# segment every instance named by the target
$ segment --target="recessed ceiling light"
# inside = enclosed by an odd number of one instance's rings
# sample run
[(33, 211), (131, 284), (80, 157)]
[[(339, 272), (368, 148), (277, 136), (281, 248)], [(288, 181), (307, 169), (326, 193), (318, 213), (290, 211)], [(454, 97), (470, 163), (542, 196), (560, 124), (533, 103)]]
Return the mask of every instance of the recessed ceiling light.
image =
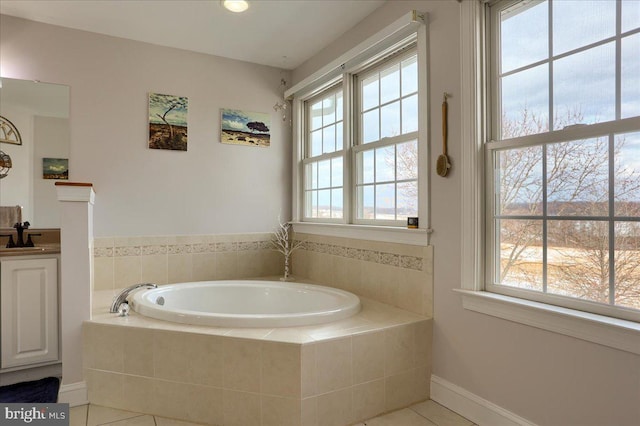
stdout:
[(245, 0), (223, 0), (222, 3), (225, 8), (230, 11), (235, 12), (237, 13), (246, 11), (249, 7), (249, 3)]

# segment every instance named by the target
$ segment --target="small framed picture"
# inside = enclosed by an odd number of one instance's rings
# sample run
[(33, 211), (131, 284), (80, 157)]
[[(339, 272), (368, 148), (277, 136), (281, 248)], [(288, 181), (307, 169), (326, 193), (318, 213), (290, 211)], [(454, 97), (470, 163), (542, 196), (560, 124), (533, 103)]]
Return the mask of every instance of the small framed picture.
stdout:
[(51, 158), (43, 158), (43, 179), (47, 179), (68, 180), (69, 172), (68, 159)]

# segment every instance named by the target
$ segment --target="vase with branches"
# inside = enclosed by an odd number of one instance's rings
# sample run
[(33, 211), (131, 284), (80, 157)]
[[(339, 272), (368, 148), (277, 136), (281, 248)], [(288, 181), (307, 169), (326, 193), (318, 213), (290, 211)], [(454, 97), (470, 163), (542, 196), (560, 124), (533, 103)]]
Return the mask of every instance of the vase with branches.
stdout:
[(274, 233), (274, 238), (271, 242), (275, 250), (283, 254), (284, 258), (284, 276), (280, 279), (283, 281), (289, 281), (291, 278), (290, 270), (291, 256), (294, 251), (302, 247), (304, 243), (301, 241), (294, 241), (292, 238), (292, 225), (290, 222), (282, 223), (279, 218), (279, 227)]

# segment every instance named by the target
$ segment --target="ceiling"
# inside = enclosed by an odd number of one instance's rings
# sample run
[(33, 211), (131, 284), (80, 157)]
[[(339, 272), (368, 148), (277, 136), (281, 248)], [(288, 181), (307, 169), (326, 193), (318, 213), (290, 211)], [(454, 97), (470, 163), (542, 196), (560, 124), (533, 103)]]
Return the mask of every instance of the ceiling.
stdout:
[(188, 50), (287, 69), (294, 69), (313, 56), (383, 4), (386, 0), (249, 0), (250, 8), (245, 13), (232, 13), (223, 8), (218, 0), (0, 0), (0, 13), (40, 22), (160, 45)]

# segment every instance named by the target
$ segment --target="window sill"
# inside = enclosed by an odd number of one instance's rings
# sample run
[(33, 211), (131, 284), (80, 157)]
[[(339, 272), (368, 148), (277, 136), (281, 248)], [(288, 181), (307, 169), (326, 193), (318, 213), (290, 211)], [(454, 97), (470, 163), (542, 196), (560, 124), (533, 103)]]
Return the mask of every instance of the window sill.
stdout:
[(366, 240), (378, 241), (423, 246), (429, 245), (429, 230), (425, 229), (412, 229), (396, 227), (346, 224), (315, 223), (305, 222), (293, 222), (293, 228), (295, 232), (318, 235)]
[(457, 289), (453, 290), (461, 295), (464, 308), (473, 311), (546, 330), (640, 355), (640, 324), (633, 322), (555, 306), (487, 292)]

